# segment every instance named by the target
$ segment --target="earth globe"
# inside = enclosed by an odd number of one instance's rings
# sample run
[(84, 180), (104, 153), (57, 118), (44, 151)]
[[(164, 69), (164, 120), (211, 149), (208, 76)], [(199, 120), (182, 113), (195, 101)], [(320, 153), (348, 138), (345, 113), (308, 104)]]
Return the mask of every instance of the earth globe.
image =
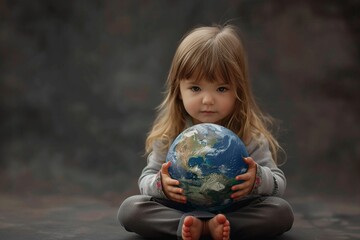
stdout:
[(166, 162), (170, 161), (169, 173), (172, 178), (179, 180), (180, 187), (184, 189), (184, 193), (187, 198), (187, 203), (198, 210), (217, 211), (229, 206), (233, 201), (230, 196), (232, 192), (231, 187), (239, 183), (235, 177), (248, 171), (248, 166), (242, 159), (249, 156), (244, 144), (238, 136), (230, 130), (220, 125), (208, 123), (198, 124), (186, 129), (177, 136), (171, 145), (168, 152)]

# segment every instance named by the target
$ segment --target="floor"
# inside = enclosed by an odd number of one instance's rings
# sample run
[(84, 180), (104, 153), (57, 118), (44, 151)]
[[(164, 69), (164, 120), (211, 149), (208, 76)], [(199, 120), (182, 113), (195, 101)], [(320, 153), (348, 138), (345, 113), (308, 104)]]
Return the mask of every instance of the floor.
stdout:
[[(24, 196), (2, 193), (0, 197), (0, 239), (20, 240), (24, 239), (49, 240), (67, 239), (108, 240), (141, 240), (142, 238), (134, 234), (126, 232), (118, 223), (116, 219), (117, 208), (123, 197), (113, 193), (109, 193), (98, 197), (47, 195)], [(314, 196), (309, 195), (305, 197), (289, 197), (288, 199), (295, 211), (295, 222), (292, 230), (277, 239), (282, 240), (329, 240), (360, 239), (360, 209), (359, 204), (341, 199)]]

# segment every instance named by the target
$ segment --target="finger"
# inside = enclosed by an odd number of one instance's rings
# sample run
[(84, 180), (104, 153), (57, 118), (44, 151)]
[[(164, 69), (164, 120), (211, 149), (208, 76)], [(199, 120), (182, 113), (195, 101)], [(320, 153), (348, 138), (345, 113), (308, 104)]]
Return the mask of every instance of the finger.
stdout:
[(172, 193), (177, 194), (183, 195), (184, 191), (183, 189), (178, 187), (174, 187), (170, 186), (169, 188), (168, 186), (168, 192)]
[(186, 200), (181, 200), (171, 199), (174, 201), (182, 204), (186, 204)]
[(170, 176), (166, 175), (163, 177), (163, 181), (164, 181), (166, 185), (173, 186), (179, 186), (180, 182), (178, 180), (174, 179), (173, 180)]
[(256, 166), (256, 162), (250, 157), (245, 157), (247, 158), (243, 158), (244, 161), (246, 161), (244, 162), (248, 164), (248, 168), (254, 168)]
[(231, 195), (230, 197), (234, 200), (238, 200), (245, 196), (249, 193), (249, 189), (245, 189), (237, 191), (232, 194)]
[(238, 191), (249, 188), (250, 187), (250, 183), (246, 182), (232, 186), (231, 190), (234, 191)]
[(238, 181), (246, 181), (250, 179), (251, 178), (251, 174), (249, 173), (244, 173), (246, 174), (242, 174), (235, 177), (237, 178), (234, 178)]
[(186, 197), (182, 195), (178, 194), (170, 193), (172, 194), (168, 194), (170, 195), (170, 199), (177, 202), (182, 203), (186, 203)]
[(172, 162), (167, 162), (163, 164), (162, 163), (161, 172), (163, 174), (168, 174), (168, 168), (170, 167), (171, 163)]

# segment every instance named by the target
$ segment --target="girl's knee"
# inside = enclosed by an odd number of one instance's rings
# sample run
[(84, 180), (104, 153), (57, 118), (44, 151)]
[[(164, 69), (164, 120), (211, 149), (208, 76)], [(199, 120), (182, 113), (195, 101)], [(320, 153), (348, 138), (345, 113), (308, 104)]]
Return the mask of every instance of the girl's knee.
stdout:
[(279, 204), (279, 212), (281, 217), (282, 215), (282, 218), (287, 220), (287, 222), (291, 223), (292, 226), (294, 220), (294, 216), (292, 208), (288, 202), (283, 199), (279, 198), (280, 199)]
[(282, 229), (282, 232), (285, 232), (291, 229), (292, 226), (294, 221), (294, 216), (293, 211), (289, 203), (285, 200), (281, 198), (276, 198), (276, 197), (270, 200), (273, 202), (274, 210), (271, 221), (273, 224), (277, 222), (279, 227), (280, 225)]
[(132, 222), (135, 221), (136, 217), (134, 216), (138, 216), (141, 214), (141, 210), (139, 208), (139, 202), (149, 201), (151, 197), (139, 195), (135, 195), (127, 198), (124, 200), (119, 208), (118, 212), (117, 217), (122, 226), (126, 227), (127, 226), (131, 225)]
[(131, 205), (133, 205), (133, 203), (132, 198), (134, 197), (130, 197), (126, 199), (125, 199), (120, 206), (118, 212), (117, 217), (122, 226), (125, 226), (128, 218), (129, 218), (129, 212), (130, 212), (132, 208)]

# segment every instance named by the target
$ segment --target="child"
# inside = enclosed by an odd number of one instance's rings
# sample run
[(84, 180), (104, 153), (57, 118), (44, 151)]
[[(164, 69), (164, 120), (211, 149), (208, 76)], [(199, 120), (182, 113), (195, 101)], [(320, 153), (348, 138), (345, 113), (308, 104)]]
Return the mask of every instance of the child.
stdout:
[[(277, 154), (280, 146), (268, 129), (270, 120), (262, 114), (254, 100), (249, 84), (248, 71), (244, 50), (236, 28), (228, 25), (223, 27), (219, 26), (197, 28), (185, 35), (177, 49), (168, 75), (166, 96), (159, 108), (158, 116), (146, 141), (146, 150), (148, 154), (147, 166), (143, 170), (138, 182), (141, 194), (127, 198), (120, 207), (118, 214), (119, 221), (126, 229), (148, 238), (161, 239), (175, 239), (195, 240), (205, 237), (218, 240), (235, 239), (248, 239), (277, 236), (289, 230), (293, 222), (293, 213), (289, 204), (281, 198), (286, 186), (285, 174), (276, 166)], [(250, 157), (244, 159), (249, 166), (248, 172), (235, 178), (244, 182), (232, 187), (233, 192), (231, 197), (234, 201), (232, 205), (220, 212), (210, 212), (198, 211), (187, 205), (183, 189), (179, 188), (179, 181), (171, 178), (168, 172), (170, 163), (165, 163), (167, 152), (172, 142), (178, 134), (191, 125), (200, 123), (215, 123), (228, 128), (237, 134), (245, 143)]]

